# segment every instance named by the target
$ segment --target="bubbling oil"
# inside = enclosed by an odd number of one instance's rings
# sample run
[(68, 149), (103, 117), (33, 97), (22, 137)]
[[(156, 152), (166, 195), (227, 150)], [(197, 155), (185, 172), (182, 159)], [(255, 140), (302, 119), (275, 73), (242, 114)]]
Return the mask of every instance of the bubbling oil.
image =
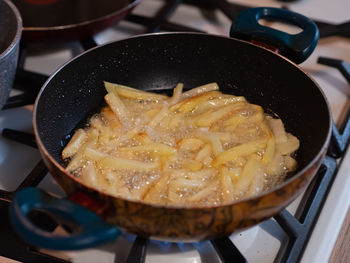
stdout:
[[(127, 111), (127, 117), (119, 115), (120, 113), (110, 105), (103, 107), (101, 111), (90, 118), (86, 126), (81, 133), (84, 137), (76, 152), (67, 158), (68, 162), (67, 169), (84, 183), (114, 196), (147, 203), (177, 206), (198, 206), (203, 207), (234, 202), (241, 199), (256, 195), (280, 184), (288, 173), (296, 169), (296, 162), (292, 156), (300, 142), (292, 135), (286, 132), (281, 121), (273, 118), (264, 113), (261, 107), (250, 103), (240, 97), (235, 101), (235, 96), (224, 94), (218, 92), (211, 96), (207, 96), (205, 100), (200, 101), (205, 95), (199, 94), (173, 102), (170, 97), (157, 100), (142, 100), (120, 96), (120, 100)], [(76, 139), (72, 138), (72, 145)]]

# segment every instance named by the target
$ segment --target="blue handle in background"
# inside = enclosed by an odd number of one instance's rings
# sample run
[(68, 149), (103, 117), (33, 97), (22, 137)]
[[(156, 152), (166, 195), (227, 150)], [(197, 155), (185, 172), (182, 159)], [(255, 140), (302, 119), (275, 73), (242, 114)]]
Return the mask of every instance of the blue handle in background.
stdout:
[[(230, 30), (230, 36), (244, 40), (250, 41), (253, 40), (267, 44), (276, 47), (282, 55), (298, 64), (306, 60), (311, 54), (315, 48), (319, 37), (319, 32), (315, 23), (310, 19), (300, 14), (288, 10), (268, 7), (261, 7), (257, 8), (250, 8), (240, 13), (236, 20), (233, 23)], [(300, 27), (302, 32), (295, 34), (290, 34), (265, 26), (259, 24), (259, 19), (266, 19), (264, 18), (276, 21), (285, 22)]]
[[(76, 250), (96, 246), (116, 239), (121, 234), (116, 226), (108, 224), (102, 220), (99, 216), (79, 205), (73, 203), (65, 199), (60, 199), (52, 196), (36, 188), (24, 188), (16, 194), (10, 206), (10, 218), (14, 228), (21, 237), (29, 243), (37, 247), (55, 250)], [(28, 216), (29, 212), (34, 210), (44, 211), (55, 217), (79, 226), (80, 231), (69, 236), (63, 236), (46, 231), (35, 225), (31, 221)]]

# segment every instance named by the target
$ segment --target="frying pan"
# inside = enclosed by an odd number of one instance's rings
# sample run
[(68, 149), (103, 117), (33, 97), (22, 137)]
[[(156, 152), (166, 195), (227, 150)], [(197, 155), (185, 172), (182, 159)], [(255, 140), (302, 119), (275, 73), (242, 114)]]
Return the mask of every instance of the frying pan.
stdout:
[[(78, 249), (93, 246), (115, 239), (119, 233), (118, 229), (142, 236), (161, 240), (186, 242), (218, 238), (258, 223), (273, 216), (289, 204), (305, 189), (319, 167), (326, 152), (330, 137), (331, 119), (328, 105), (323, 93), (315, 82), (293, 62), (264, 48), (233, 38), (196, 33), (161, 33), (138, 36), (101, 46), (84, 53), (65, 64), (50, 77), (41, 90), (35, 104), (33, 123), (37, 142), (45, 162), (54, 178), (65, 191), (71, 202), (66, 199), (57, 199), (33, 188), (27, 188), (17, 193), (11, 205), (10, 214), (15, 228), (22, 237), (36, 246), (52, 249)], [(225, 205), (186, 208), (182, 207), (155, 205), (114, 197), (83, 184), (65, 170), (61, 155), (61, 151), (75, 128), (100, 108), (105, 94), (103, 80), (115, 82), (145, 90), (166, 93), (180, 81), (188, 88), (216, 81), (223, 92), (246, 97), (252, 103), (262, 105), (265, 110), (277, 114), (283, 121), (287, 131), (300, 138), (300, 148), (297, 153), (298, 170), (281, 184), (264, 193)], [(250, 35), (254, 41), (264, 41), (279, 47), (281, 51), (300, 62), (310, 54), (316, 45), (318, 34), (317, 28), (312, 21), (303, 16), (284, 10), (272, 8), (255, 8), (241, 14), (231, 29), (231, 36), (242, 35), (246, 38)], [(32, 210), (43, 210), (67, 224), (80, 225), (80, 230), (67, 237), (54, 235), (34, 225), (28, 217)], [(259, 25), (258, 20), (263, 17), (283, 20), (300, 26), (304, 32), (292, 35)], [(261, 31), (265, 32), (261, 38)]]
[(19, 0), (12, 0), (19, 10), (23, 19), (23, 41), (48, 41), (73, 40), (87, 37), (99, 32), (124, 18), (141, 0), (119, 0), (115, 1), (105, 0)]

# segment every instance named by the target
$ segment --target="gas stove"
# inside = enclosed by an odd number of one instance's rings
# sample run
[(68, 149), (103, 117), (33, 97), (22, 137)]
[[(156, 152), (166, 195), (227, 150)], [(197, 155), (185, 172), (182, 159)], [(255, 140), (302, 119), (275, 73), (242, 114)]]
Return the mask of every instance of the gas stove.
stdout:
[[(303, 0), (295, 1), (253, 0), (249, 1), (237, 0), (191, 0), (143, 0), (124, 20), (93, 36), (81, 40), (56, 43), (27, 43), (22, 45), (14, 89), (5, 107), (0, 113), (0, 126), (2, 133), (0, 144), (0, 207), (2, 215), (0, 222), (0, 262), (9, 262), (99, 262), (246, 262), (328, 262), (331, 253), (350, 203), (350, 194), (347, 190), (350, 186), (350, 155), (346, 150), (350, 135), (349, 109), (350, 81), (350, 42), (350, 19), (348, 15), (350, 4), (347, 0), (328, 1), (324, 0)], [(125, 233), (114, 242), (100, 247), (80, 251), (68, 252), (47, 251), (28, 246), (14, 233), (7, 217), (8, 204), (17, 189), (27, 186), (39, 187), (57, 196), (64, 196), (63, 192), (51, 177), (42, 161), (32, 133), (32, 107), (36, 94), (48, 76), (73, 57), (92, 47), (138, 34), (163, 31), (198, 31), (227, 36), (233, 19), (246, 7), (269, 6), (287, 8), (312, 18), (319, 26), (321, 38), (314, 52), (308, 60), (300, 65), (321, 87), (329, 102), (334, 122), (332, 140), (328, 153), (320, 169), (308, 189), (288, 207), (276, 216), (256, 226), (223, 239), (194, 243), (170, 243), (148, 240)], [(42, 222), (54, 231), (61, 231), (55, 223), (38, 215), (36, 220)], [(275, 23), (269, 25), (290, 32), (296, 29), (286, 25)]]

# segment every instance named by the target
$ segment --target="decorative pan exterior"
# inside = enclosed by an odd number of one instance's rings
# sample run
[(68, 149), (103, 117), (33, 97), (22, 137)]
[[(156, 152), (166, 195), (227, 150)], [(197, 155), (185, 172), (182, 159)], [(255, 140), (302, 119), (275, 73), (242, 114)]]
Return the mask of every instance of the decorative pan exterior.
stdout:
[(207, 208), (172, 208), (152, 205), (129, 201), (118, 198), (102, 193), (83, 185), (76, 179), (51, 163), (49, 155), (44, 157), (45, 162), (55, 179), (69, 196), (71, 200), (94, 211), (108, 222), (117, 225), (121, 230), (142, 236), (160, 240), (178, 242), (190, 242), (217, 238), (229, 235), (236, 231), (254, 225), (275, 215), (296, 198), (307, 186), (318, 169), (326, 151), (324, 151), (310, 168), (301, 176), (287, 182), (277, 190), (268, 193), (261, 196), (227, 205)]

